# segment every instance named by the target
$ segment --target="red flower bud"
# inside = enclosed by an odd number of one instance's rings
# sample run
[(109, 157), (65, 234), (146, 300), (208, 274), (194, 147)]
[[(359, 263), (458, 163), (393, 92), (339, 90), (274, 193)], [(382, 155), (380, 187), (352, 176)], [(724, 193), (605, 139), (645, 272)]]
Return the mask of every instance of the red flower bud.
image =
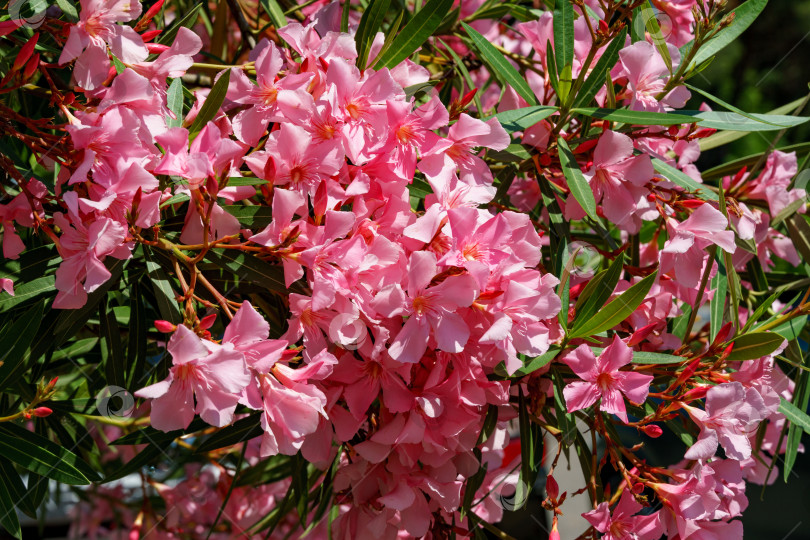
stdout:
[(475, 88), (465, 94), (459, 101), (459, 105), (463, 107), (467, 106), (473, 99), (479, 89)]
[(159, 331), (163, 333), (171, 333), (175, 331), (177, 327), (173, 324), (168, 321), (162, 320), (156, 320), (154, 323), (155, 328)]
[(609, 31), (609, 27), (606, 21), (601, 19), (600, 19), (598, 23), (598, 31), (602, 33), (606, 33)]
[(26, 64), (33, 54), (39, 35), (37, 32), (33, 37), (28, 40), (21, 48), (12, 66), (12, 71), (16, 71), (22, 68)]
[(718, 332), (712, 343), (712, 348), (716, 347), (723, 343), (727, 341), (731, 334), (733, 327), (732, 322), (727, 322)]
[(50, 408), (46, 407), (36, 407), (32, 412), (33, 415), (41, 418), (49, 416), (53, 412)]
[(206, 316), (200, 321), (199, 326), (202, 329), (207, 329), (211, 327), (214, 323), (216, 319), (217, 315), (215, 314), (211, 314), (207, 316)]
[(659, 437), (664, 433), (661, 427), (655, 424), (648, 424), (640, 428), (646, 435), (652, 438), (657, 438)]
[(697, 208), (703, 205), (704, 201), (697, 199), (691, 199), (687, 200), (681, 201), (680, 202), (681, 205), (687, 208)]
[(694, 388), (685, 393), (683, 397), (683, 401), (689, 401), (697, 399), (702, 399), (706, 394), (711, 386), (706, 385)]
[(667, 131), (669, 135), (673, 137), (677, 136), (679, 131), (680, 131), (680, 127), (677, 125), (673, 125), (669, 127)]
[(725, 359), (729, 356), (733, 349), (735, 344), (731, 342), (726, 348), (721, 355), (721, 359)]
[(158, 29), (154, 30), (152, 30), (144, 32), (141, 36), (142, 40), (146, 43), (150, 41), (156, 37), (160, 34), (162, 30)]
[(632, 492), (636, 494), (638, 494), (642, 493), (645, 487), (643, 483), (640, 482), (636, 483), (632, 486)]
[(539, 156), (539, 162), (541, 166), (546, 167), (550, 165), (551, 163), (551, 159), (549, 155), (544, 153)]
[(146, 46), (147, 49), (150, 54), (159, 54), (169, 49), (169, 46), (163, 44), (151, 43), (147, 43)]
[(694, 133), (693, 138), (705, 138), (710, 136), (717, 132), (717, 130), (713, 128), (703, 128), (698, 130)]
[(35, 53), (31, 58), (25, 67), (22, 74), (23, 80), (29, 79), (37, 70), (39, 66), (40, 61), (40, 57), (39, 53)]
[(628, 346), (633, 347), (641, 342), (657, 327), (657, 323), (652, 323), (639, 329), (632, 334), (627, 344)]

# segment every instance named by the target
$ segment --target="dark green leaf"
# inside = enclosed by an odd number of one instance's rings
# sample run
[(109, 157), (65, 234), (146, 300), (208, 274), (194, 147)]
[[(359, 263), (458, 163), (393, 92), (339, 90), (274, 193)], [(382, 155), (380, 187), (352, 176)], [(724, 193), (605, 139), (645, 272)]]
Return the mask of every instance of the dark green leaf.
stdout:
[(181, 127), (183, 120), (183, 86), (181, 78), (179, 77), (173, 79), (167, 91), (167, 108), (174, 114), (175, 118), (171, 118), (168, 114), (166, 118), (167, 127)]
[(261, 425), (261, 413), (257, 412), (245, 418), (239, 420), (228, 426), (222, 428), (204, 440), (195, 450), (196, 453), (203, 453), (234, 445), (261, 436), (263, 432)]
[(574, 322), (575, 327), (581, 321), (589, 320), (599, 309), (603, 307), (615, 289), (622, 274), (623, 268), (623, 255), (620, 254), (611, 264), (609, 268), (599, 273), (592, 278), (585, 287), (580, 294), (575, 305), (576, 318)]
[(200, 2), (191, 7), (185, 15), (181, 19), (174, 22), (168, 29), (161, 32), (160, 36), (156, 39), (156, 43), (171, 46), (173, 43), (178, 32), (179, 28), (183, 27), (187, 28), (191, 28), (195, 25), (198, 18), (202, 3)]
[(572, 109), (572, 112), (580, 114), (594, 118), (635, 125), (675, 125), (696, 123), (702, 120), (695, 116), (672, 113), (665, 113), (645, 111), (639, 111), (627, 109), (617, 109), (586, 107)]
[(0, 524), (7, 533), (21, 540), (22, 533), (16, 507), (17, 502), (20, 501), (24, 492), (24, 486), (19, 476), (10, 463), (5, 460), (0, 460), (0, 473), (2, 473), (2, 482), (0, 482)]
[(269, 225), (272, 220), (272, 209), (267, 206), (254, 206), (232, 205), (226, 205), (221, 207), (230, 214), (237, 218), (241, 225), (252, 230), (256, 231), (260, 230)]
[(698, 197), (704, 200), (718, 201), (719, 196), (706, 186), (699, 183), (681, 171), (662, 161), (657, 158), (652, 159), (654, 169), (668, 180), (691, 192), (696, 193)]
[(0, 389), (5, 388), (7, 384), (14, 382), (14, 375), (19, 375), (20, 371), (25, 368), (24, 360), (26, 360), (25, 353), (37, 335), (44, 311), (44, 302), (40, 301), (32, 308), (20, 316), (8, 329), (4, 329), (3, 334), (0, 338)]
[(383, 54), (379, 56), (375, 62), (374, 68), (379, 69), (386, 67), (390, 69), (401, 63), (425, 43), (425, 42), (441, 24), (445, 16), (450, 10), (453, 4), (453, 0), (430, 0), (410, 20), (391, 43), (390, 47)]
[(47, 439), (13, 424), (0, 425), (0, 455), (28, 470), (66, 484), (75, 485), (86, 485), (91, 482), (86, 473), (91, 473), (92, 480), (98, 477), (88, 465), (83, 463), (76, 455)]
[(789, 341), (796, 339), (807, 324), (808, 315), (803, 315), (787, 321), (771, 329), (772, 333), (777, 334)]
[(724, 28), (713, 38), (703, 45), (693, 57), (691, 65), (695, 66), (700, 64), (721, 50), (738, 37), (743, 31), (749, 27), (766, 6), (768, 0), (749, 0), (733, 10), (734, 15), (734, 19), (728, 26)]
[(287, 20), (283, 10), (277, 0), (261, 0), (262, 6), (277, 30), (287, 25)]
[(112, 309), (108, 309), (107, 300), (105, 296), (100, 303), (99, 308), (100, 329), (101, 335), (104, 339), (105, 347), (105, 368), (107, 383), (120, 387), (124, 387), (126, 383), (126, 367), (124, 359), (123, 349), (120, 330), (117, 323)]
[(555, 62), (558, 68), (561, 72), (566, 68), (573, 65), (574, 51), (574, 22), (575, 14), (573, 5), (571, 0), (555, 0), (553, 15), (553, 30)]
[(771, 354), (781, 346), (785, 338), (778, 334), (767, 332), (752, 332), (738, 337), (734, 341), (734, 345), (732, 351), (727, 358), (728, 361), (740, 361), (758, 359)]
[(485, 119), (496, 118), (508, 133), (525, 130), (557, 112), (559, 108), (550, 106), (534, 106), (524, 108), (506, 111), (499, 113)]
[(359, 69), (364, 70), (367, 62), (370, 49), (376, 35), (382, 24), (390, 4), (390, 0), (371, 0), (364, 10), (355, 35), (355, 39), (358, 51), (358, 55), (356, 62)]
[(229, 270), (240, 277), (266, 287), (272, 291), (286, 294), (290, 291), (301, 291), (300, 287), (293, 285), (288, 289), (285, 283), (284, 274), (282, 266), (270, 264), (255, 257), (244, 253), (226, 249), (224, 250), (211, 250), (206, 254), (206, 258), (221, 267)]
[(574, 102), (574, 107), (582, 107), (590, 103), (605, 84), (606, 78), (613, 67), (617, 62), (619, 58), (619, 51), (624, 47), (628, 28), (624, 27), (620, 32), (611, 42), (607, 47), (588, 76), (578, 92)]
[(560, 163), (571, 193), (589, 217), (597, 221), (596, 204), (593, 192), (587, 180), (584, 176), (574, 156), (563, 137), (559, 137), (558, 144)]
[(150, 252), (151, 248), (144, 247), (144, 253), (146, 261), (147, 274), (153, 288), (159, 312), (164, 319), (174, 324), (178, 324), (183, 320), (171, 285), (171, 279), (158, 262), (154, 259), (154, 255)]
[(626, 291), (606, 305), (590, 319), (574, 326), (569, 338), (571, 339), (595, 335), (614, 327), (628, 317), (644, 300), (656, 277), (656, 271), (630, 287)]
[(462, 25), (472, 41), (474, 47), (480, 54), (484, 62), (491, 68), (493, 75), (499, 78), (503, 84), (510, 86), (530, 105), (538, 105), (537, 99), (525, 79), (487, 39), (468, 25), (462, 22)]
[(227, 93), (230, 77), (230, 68), (223, 71), (211, 89), (189, 129), (189, 135), (191, 139), (204, 127), (215, 118), (224, 100)]
[(787, 400), (782, 396), (779, 408), (779, 412), (783, 414), (791, 424), (803, 429), (806, 433), (810, 434), (810, 417), (803, 411)]
[(711, 285), (715, 292), (710, 302), (710, 339), (713, 340), (724, 323), (725, 308), (728, 284), (728, 280), (722, 258), (718, 258), (718, 271), (712, 280)]

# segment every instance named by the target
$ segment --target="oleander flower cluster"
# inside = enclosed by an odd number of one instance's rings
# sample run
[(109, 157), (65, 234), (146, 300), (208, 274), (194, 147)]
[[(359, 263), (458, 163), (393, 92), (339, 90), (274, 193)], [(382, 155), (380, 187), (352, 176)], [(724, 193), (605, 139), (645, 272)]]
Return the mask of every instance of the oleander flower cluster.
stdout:
[[(62, 378), (39, 384), (3, 422), (22, 418), (40, 445), (68, 435), (57, 482), (92, 485), (72, 512), (76, 538), (438, 538), (496, 533), (504, 513), (525, 506), (542, 520), (549, 511), (551, 539), (583, 533), (614, 540), (742, 538), (747, 484), (773, 484), (784, 454), (786, 477), (797, 457), (808, 392), (803, 362), (809, 304), (802, 258), (810, 253), (807, 193), (795, 179), (804, 165), (793, 151), (772, 150), (757, 159), (701, 171), (700, 151), (725, 131), (774, 131), (800, 124), (806, 118), (744, 113), (685, 82), (707, 62), (700, 48), (740, 29), (722, 1), (557, 1), (550, 10), (523, 3), (428, 1), (403, 11), (380, 0), (357, 5), (329, 2), (216, 2), (186, 14), (179, 4), (82, 0), (72, 15), (66, 0), (36, 28), (22, 18), (0, 22), (0, 38), (20, 49), (0, 82), (3, 92), (41, 90), (48, 95), (45, 111), (27, 118), (1, 102), (15, 145), (30, 153), (29, 170), (3, 155), (1, 315), (7, 332), (23, 336), (19, 368), (0, 365), (0, 386), (13, 374), (23, 388), (50, 371)], [(588, 467), (585, 485), (560, 489), (553, 473), (564, 453)], [(576, 496), (590, 500), (578, 533), (559, 530), (563, 504)], [(645, 453), (665, 432), (678, 452), (671, 462), (657, 463)], [(77, 418), (68, 430), (48, 423), (58, 416)], [(0, 453), (14, 467), (50, 475)], [(121, 409), (110, 405), (109, 394), (125, 398)], [(119, 482), (136, 475), (138, 488)]]

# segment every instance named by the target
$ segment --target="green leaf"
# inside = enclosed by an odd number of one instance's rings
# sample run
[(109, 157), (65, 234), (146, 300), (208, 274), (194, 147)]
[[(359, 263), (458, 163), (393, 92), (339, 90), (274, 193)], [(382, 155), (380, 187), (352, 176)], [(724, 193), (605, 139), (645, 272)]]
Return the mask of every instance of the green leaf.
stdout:
[(795, 214), (785, 222), (788, 230), (789, 236), (792, 241), (794, 246), (802, 256), (804, 261), (810, 261), (810, 226), (801, 215)]
[(725, 308), (728, 286), (728, 280), (724, 264), (722, 258), (718, 258), (718, 271), (712, 280), (711, 285), (715, 292), (710, 302), (710, 339), (713, 340), (724, 323)]
[(738, 337), (734, 340), (734, 346), (731, 353), (727, 357), (727, 361), (740, 361), (758, 359), (771, 354), (781, 346), (785, 339), (781, 335), (770, 332), (752, 332)]
[[(0, 458), (0, 476), (4, 480), (0, 489), (6, 488), (10, 492), (13, 501), (16, 501), (14, 505), (31, 518), (36, 519), (36, 513), (37, 507), (33, 505), (30, 497), (26, 497), (27, 489), (20, 476), (12, 463), (4, 458)], [(0, 524), (8, 528), (1, 517)], [(0, 511), (7, 510), (0, 506)]]
[(250, 177), (229, 177), (227, 183), (227, 187), (240, 186), (253, 186), (269, 184), (269, 181), (260, 178)]
[(550, 106), (534, 106), (501, 112), (484, 119), (485, 121), (495, 117), (508, 133), (525, 130), (557, 112), (559, 108)]
[(626, 291), (606, 305), (590, 319), (574, 326), (569, 338), (570, 339), (595, 335), (614, 327), (625, 319), (643, 302), (657, 275), (657, 271), (630, 287)]
[(199, 2), (190, 8), (187, 13), (181, 19), (176, 21), (166, 30), (164, 30), (156, 40), (156, 43), (171, 46), (173, 43), (178, 32), (179, 28), (183, 27), (191, 29), (195, 24), (199, 16), (199, 12), (202, 7), (202, 2)]
[(806, 413), (784, 398), (782, 396), (780, 405), (778, 411), (784, 415), (791, 424), (803, 429), (806, 433), (810, 434), (810, 418)]
[(167, 127), (181, 127), (183, 120), (183, 86), (181, 78), (179, 77), (173, 79), (167, 91), (167, 108), (174, 114), (175, 118), (171, 118), (168, 114), (166, 118)]
[(221, 267), (229, 270), (239, 277), (263, 286), (272, 291), (286, 295), (290, 292), (302, 292), (300, 288), (293, 285), (288, 289), (285, 283), (283, 267), (279, 265), (273, 265), (251, 255), (226, 249), (222, 250), (212, 249), (206, 255), (206, 259)]
[(430, 0), (419, 12), (414, 15), (391, 43), (390, 47), (375, 61), (374, 68), (379, 70), (384, 67), (391, 69), (403, 61), (425, 43), (425, 42), (441, 24), (445, 16), (450, 10), (453, 4), (453, 0)]
[(603, 307), (615, 289), (622, 274), (623, 268), (623, 256), (620, 254), (611, 264), (608, 269), (602, 271), (594, 276), (588, 283), (580, 294), (575, 305), (575, 310), (576, 318), (574, 322), (574, 326), (591, 318), (599, 309)]
[(365, 69), (370, 49), (374, 39), (383, 22), (385, 16), (390, 5), (390, 0), (372, 0), (364, 10), (355, 35), (355, 39), (358, 51), (358, 56), (356, 60), (357, 67), (361, 70)]
[(265, 206), (224, 205), (222, 208), (237, 219), (245, 228), (256, 230), (262, 229), (271, 223), (272, 219), (272, 211), (271, 207)]
[(795, 340), (806, 326), (808, 317), (806, 314), (787, 321), (771, 329), (771, 332), (779, 335), (789, 341)]
[(230, 78), (230, 68), (224, 70), (217, 80), (200, 108), (198, 113), (191, 125), (189, 129), (189, 137), (192, 138), (216, 116), (226, 96)]
[(105, 296), (100, 303), (99, 309), (100, 329), (100, 334), (104, 337), (105, 369), (107, 383), (117, 386), (122, 387), (126, 386), (126, 368), (124, 357), (120, 330), (116, 321), (114, 313), (112, 309), (108, 309), (107, 299)]
[(174, 204), (182, 203), (191, 199), (187, 193), (180, 193), (175, 195), (174, 195), (165, 201), (160, 204), (160, 209), (170, 206)]
[(571, 193), (589, 217), (598, 222), (598, 217), (596, 213), (596, 202), (592, 191), (567, 143), (563, 137), (558, 137), (558, 148), (561, 167), (566, 179)]
[(130, 301), (130, 315), (127, 354), (127, 360), (128, 370), (126, 387), (131, 388), (136, 386), (138, 382), (137, 378), (143, 374), (147, 356), (147, 328), (146, 307), (141, 292), (142, 285), (136, 281), (131, 290)]
[(483, 61), (491, 68), (493, 75), (500, 79), (502, 83), (512, 87), (520, 96), (524, 98), (529, 105), (538, 105), (537, 99), (525, 79), (506, 59), (485, 37), (463, 22), (461, 23), (471, 40), (474, 47), (480, 54)]
[(68, 0), (56, 0), (56, 3), (63, 12), (65, 14), (66, 14), (71, 22), (76, 22), (79, 18), (78, 13), (74, 5)]
[(645, 25), (653, 42), (671, 74), (672, 71), (672, 60), (668, 48), (666, 37), (662, 34), (660, 26), (655, 15), (655, 11), (650, 1), (651, 0), (647, 0), (646, 5), (641, 5), (641, 15), (645, 21)]
[[(787, 439), (784, 460), (784, 479), (787, 480), (794, 465), (797, 455), (802, 433), (801, 428), (793, 423), (789, 423), (787, 431)], [(806, 411), (810, 397), (810, 373), (805, 370), (799, 370), (795, 384), (794, 391), (791, 403), (800, 411)], [(796, 344), (791, 344), (788, 349), (786, 354), (798, 364), (803, 365), (805, 364), (802, 351)]]
[(749, 114), (745, 116), (736, 112), (718, 111), (694, 111), (680, 110), (680, 114), (688, 115), (695, 119), (699, 119), (701, 128), (710, 128), (720, 130), (747, 132), (771, 131), (791, 128), (806, 123), (810, 117), (764, 114)]
[(561, 432), (562, 438), (562, 444), (566, 447), (570, 446), (575, 440), (577, 431), (575, 415), (567, 413), (567, 408), (563, 394), (564, 383), (562, 375), (556, 369), (552, 369), (551, 375), (553, 386), (554, 402), (557, 424)]
[(4, 328), (3, 334), (0, 338), (0, 390), (5, 388), (7, 384), (14, 382), (15, 376), (19, 376), (21, 371), (25, 369), (26, 352), (37, 335), (44, 312), (44, 302), (40, 302), (23, 314), (6, 329)]
[(706, 200), (719, 201), (719, 196), (706, 186), (697, 182), (686, 174), (657, 158), (653, 158), (652, 161), (654, 169), (668, 180), (691, 192), (694, 192), (701, 199)]
[(278, 29), (287, 25), (287, 20), (283, 10), (277, 0), (261, 0), (261, 4), (274, 26)]
[(195, 453), (204, 453), (235, 445), (248, 440), (261, 436), (263, 432), (261, 425), (261, 413), (257, 412), (239, 420), (228, 426), (222, 428), (207, 438), (195, 449)]
[(147, 275), (152, 285), (157, 304), (157, 308), (164, 319), (174, 324), (178, 324), (183, 320), (171, 286), (171, 282), (169, 276), (155, 259), (151, 252), (151, 248), (144, 247), (144, 254), (146, 261)]
[[(18, 482), (21, 487), (22, 482), (17, 473), (10, 465), (3, 465), (0, 470), (3, 474), (3, 480), (0, 484), (0, 525), (11, 535), (18, 539), (22, 539), (22, 531), (17, 513), (16, 504), (24, 493), (24, 485), (22, 493), (15, 489)], [(4, 459), (2, 463), (7, 463)]]
[(73, 485), (88, 485), (91, 481), (85, 473), (93, 470), (85, 463), (81, 471), (77, 466), (81, 460), (73, 453), (38, 435), (13, 424), (0, 425), (0, 455), (28, 470), (66, 484)]
[(580, 114), (594, 118), (635, 125), (671, 125), (690, 124), (702, 121), (694, 115), (629, 110), (631, 109), (618, 109), (587, 107), (580, 107), (572, 110), (572, 112)]
[(578, 92), (574, 102), (574, 107), (583, 107), (591, 102), (599, 91), (605, 84), (606, 78), (610, 71), (617, 62), (619, 58), (619, 52), (624, 46), (626, 39), (627, 29), (625, 26), (607, 47), (588, 76)]
[(166, 453), (166, 449), (170, 446), (170, 442), (149, 443), (145, 448), (139, 449), (135, 457), (104, 478), (102, 483), (108, 483), (125, 477), (139, 470), (143, 467), (153, 462), (161, 456)]
[(745, 30), (750, 26), (766, 6), (768, 0), (749, 0), (733, 10), (734, 16), (734, 20), (728, 26), (717, 33), (715, 37), (710, 40), (700, 47), (692, 60), (690, 66), (696, 66), (707, 60), (725, 47), (739, 36)]
[[(35, 278), (31, 281), (19, 283), (15, 282), (14, 287), (15, 295), (11, 296), (7, 294), (3, 294), (0, 298), (0, 312), (4, 312), (14, 307), (36, 299), (47, 298), (56, 294), (55, 283), (55, 277), (52, 275)], [(24, 273), (23, 277), (28, 277)]]
[(502, 377), (515, 378), (526, 376), (536, 371), (549, 364), (556, 356), (560, 352), (558, 347), (553, 347), (545, 353), (530, 360), (523, 366), (510, 375), (506, 371), (503, 362), (496, 367), (495, 372)]
[(559, 70), (563, 70), (573, 64), (574, 52), (574, 25), (575, 13), (571, 0), (555, 0), (553, 15), (553, 30), (555, 62)]
[(634, 351), (633, 356), (633, 363), (640, 364), (679, 364), (687, 360), (686, 358), (680, 356), (646, 351)]

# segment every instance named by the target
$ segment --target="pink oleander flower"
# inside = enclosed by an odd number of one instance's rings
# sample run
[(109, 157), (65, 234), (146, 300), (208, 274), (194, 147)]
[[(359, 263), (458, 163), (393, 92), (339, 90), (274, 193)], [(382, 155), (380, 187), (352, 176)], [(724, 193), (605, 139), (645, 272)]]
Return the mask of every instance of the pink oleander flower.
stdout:
[[(665, 106), (677, 109), (683, 107), (690, 96), (689, 90), (682, 86), (678, 86), (668, 92), (660, 101), (657, 96), (664, 90), (669, 74), (669, 70), (660, 54), (656, 49), (654, 45), (646, 41), (639, 41), (621, 50), (619, 54), (620, 58), (620, 63), (614, 71), (614, 76), (627, 77), (627, 90), (616, 97), (622, 99), (629, 99), (629, 108), (635, 110), (643, 110), (661, 112), (665, 112)], [(677, 49), (669, 46), (673, 64), (677, 64), (680, 59)]]
[(741, 460), (751, 457), (751, 447), (749, 438), (760, 422), (770, 412), (759, 392), (753, 388), (746, 388), (739, 382), (732, 382), (713, 387), (707, 392), (705, 410), (686, 405), (684, 407), (692, 419), (697, 423), (701, 430), (698, 439), (685, 453), (685, 459), (708, 459), (714, 456), (718, 445), (722, 446), (727, 456), (732, 459)]
[(469, 273), (447, 277), (442, 283), (430, 287), (430, 282), (438, 273), (436, 257), (432, 252), (415, 252), (411, 255), (408, 273), (407, 292), (398, 284), (387, 286), (380, 291), (370, 305), (383, 317), (407, 316), (408, 318), (388, 349), (389, 356), (403, 363), (417, 363), (425, 352), (431, 333), (436, 342), (438, 349), (450, 352), (461, 352), (469, 337), (470, 332), (466, 322), (455, 310), (471, 305), (478, 293), (478, 286)]
[(142, 398), (152, 399), (151, 424), (154, 428), (167, 432), (188, 427), (196, 412), (205, 421), (214, 426), (220, 427), (231, 423), (235, 408), (245, 388), (251, 381), (244, 354), (234, 349), (233, 344), (229, 343), (222, 345), (201, 338), (185, 326), (180, 325), (170, 339), (167, 348), (173, 359), (173, 364), (167, 379), (137, 391), (135, 395)]
[[(596, 202), (600, 204), (604, 215), (610, 222), (631, 233), (637, 233), (642, 222), (636, 214), (637, 207), (642, 204), (649, 192), (644, 185), (651, 180), (655, 173), (649, 156), (645, 154), (633, 156), (634, 147), (632, 139), (626, 135), (611, 131), (606, 131), (600, 137), (594, 152), (593, 166), (585, 174), (594, 193)], [(566, 214), (577, 214), (578, 219), (585, 216), (573, 197), (569, 197), (566, 207)]]
[(580, 345), (563, 360), (582, 380), (569, 383), (563, 390), (568, 411), (572, 412), (589, 407), (601, 399), (599, 410), (614, 414), (624, 421), (628, 421), (624, 400), (624, 396), (634, 404), (642, 404), (646, 400), (653, 376), (629, 371), (619, 371), (620, 367), (632, 362), (633, 350), (615, 335), (612, 342), (597, 359), (587, 344)]
[(124, 63), (141, 62), (147, 58), (149, 52), (140, 36), (132, 27), (116, 23), (128, 22), (138, 17), (142, 10), (140, 1), (122, 0), (81, 0), (80, 22), (71, 26), (69, 35), (59, 59), (59, 64), (63, 64), (77, 58), (74, 74), (77, 84), (85, 90), (92, 90), (100, 86), (108, 78), (110, 62), (107, 50), (108, 45), (114, 55)]
[(87, 293), (93, 292), (112, 276), (103, 261), (107, 255), (120, 259), (127, 259), (130, 255), (129, 247), (124, 243), (126, 236), (126, 226), (107, 218), (99, 217), (85, 225), (75, 214), (54, 214), (54, 221), (62, 230), (60, 241), (60, 253), (63, 260), (56, 272), (55, 288), (59, 291), (52, 307), (60, 309), (73, 309), (83, 306), (87, 299)]
[(662, 250), (660, 260), (661, 273), (673, 273), (676, 280), (685, 287), (696, 288), (699, 283), (706, 256), (706, 248), (713, 243), (725, 251), (734, 254), (736, 247), (734, 231), (728, 230), (728, 219), (718, 210), (708, 203), (704, 203), (699, 207), (685, 220), (679, 223), (670, 217), (667, 223), (669, 234), (669, 239)]
[(611, 513), (608, 501), (600, 503), (597, 508), (582, 515), (596, 530), (604, 534), (601, 540), (659, 540), (663, 531), (657, 512), (649, 515), (636, 515), (643, 507), (638, 503), (629, 490), (625, 488), (618, 503)]

